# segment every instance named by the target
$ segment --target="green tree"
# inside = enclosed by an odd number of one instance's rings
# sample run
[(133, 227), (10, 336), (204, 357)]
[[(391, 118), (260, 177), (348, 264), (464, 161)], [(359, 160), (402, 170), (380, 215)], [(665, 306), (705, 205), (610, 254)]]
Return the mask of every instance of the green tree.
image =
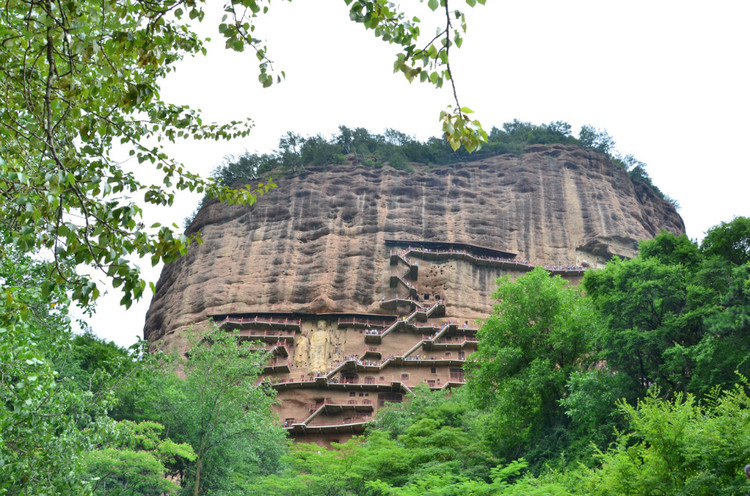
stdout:
[(224, 163), (214, 171), (213, 177), (226, 186), (238, 186), (258, 182), (258, 179), (274, 168), (283, 163), (284, 158), (275, 155), (263, 154), (262, 155), (245, 153), (239, 157), (230, 156), (225, 158)]
[(0, 292), (0, 494), (87, 494), (90, 488), (82, 473), (82, 456), (92, 448), (113, 423), (106, 418), (106, 410), (112, 399), (110, 394), (89, 388), (81, 389), (77, 383), (58, 374), (52, 355), (69, 353), (71, 332), (68, 311), (70, 302), (64, 290), (56, 290), (43, 295), (41, 287), (50, 268), (48, 264), (22, 255), (7, 246), (0, 249), (0, 278), (2, 285)]
[[(750, 307), (747, 289), (750, 272), (747, 265), (736, 266), (731, 260), (736, 252), (729, 250), (724, 257), (700, 248), (685, 237), (662, 232), (655, 239), (641, 243), (639, 256), (631, 260), (610, 262), (605, 269), (587, 273), (584, 284), (587, 293), (608, 323), (594, 333), (597, 356), (603, 365), (600, 369), (573, 376), (568, 385), (569, 395), (562, 402), (576, 426), (594, 431), (601, 447), (611, 436), (611, 427), (622, 428), (613, 401), (620, 397), (632, 405), (645, 396), (650, 388), (657, 386), (662, 397), (670, 398), (677, 394), (693, 393), (699, 397), (708, 394), (717, 387), (728, 388), (735, 382), (737, 370), (744, 375), (750, 372), (746, 334), (750, 328)], [(725, 224), (714, 228), (714, 235), (720, 238), (732, 227)]]
[[(708, 393), (714, 386), (729, 387), (734, 382), (733, 371), (748, 372), (743, 334), (747, 328), (748, 312), (746, 289), (747, 269), (734, 264), (738, 251), (728, 250), (721, 256), (706, 248), (700, 249), (685, 237), (662, 232), (653, 240), (641, 244), (641, 254), (633, 260), (610, 262), (605, 269), (587, 273), (584, 283), (587, 293), (609, 322), (595, 334), (600, 356), (610, 369), (629, 378), (627, 399), (631, 401), (643, 396), (651, 385), (657, 385), (666, 397), (678, 392)], [(711, 230), (715, 238), (729, 236), (734, 226), (724, 224)]]
[(745, 376), (750, 375), (750, 343), (747, 338), (750, 333), (750, 262), (734, 269), (719, 303), (705, 319), (706, 330), (699, 344), (695, 346), (693, 352), (695, 367), (691, 375), (690, 390), (698, 394), (706, 394), (716, 386), (727, 388), (735, 381), (737, 371)]
[(318, 135), (305, 139), (301, 147), (300, 156), (300, 162), (319, 166), (332, 164), (336, 163), (336, 156), (341, 153), (342, 149), (334, 143), (329, 143), (322, 135)]
[(165, 427), (165, 435), (177, 442), (190, 444), (197, 456), (193, 462), (176, 467), (185, 494), (221, 494), (235, 489), (251, 476), (276, 470), (285, 446), (285, 435), (270, 409), (274, 398), (272, 390), (256, 384), (266, 358), (265, 352), (257, 352), (255, 343), (239, 342), (235, 335), (214, 328), (205, 335), (195, 332), (191, 336), (189, 350), (184, 362), (174, 356), (169, 363), (158, 359), (147, 366), (122, 394), (122, 404), (114, 413), (117, 418), (137, 421), (150, 420), (160, 423)]
[(478, 429), (473, 425), (471, 408), (460, 389), (449, 396), (444, 392), (432, 392), (425, 386), (420, 386), (402, 403), (389, 405), (378, 411), (378, 419), (364, 437), (356, 437), (342, 444), (334, 443), (329, 450), (313, 444), (295, 444), (282, 464), (284, 468), (275, 474), (254, 479), (247, 487), (248, 494), (271, 495), (306, 495), (331, 494), (372, 496), (387, 493), (386, 488), (397, 489), (416, 485), (421, 479), (453, 481), (459, 479), (486, 481), (490, 479), (497, 461), (491, 454)]
[(114, 390), (135, 369), (137, 356), (110, 343), (106, 343), (90, 334), (72, 335), (68, 311), (70, 302), (66, 293), (58, 289), (44, 295), (40, 286), (50, 270), (49, 263), (38, 261), (5, 247), (0, 262), (0, 280), (4, 281), (0, 302), (0, 494), (24, 494), (45, 495), (102, 493), (101, 483), (112, 489), (111, 480), (117, 479), (130, 489), (117, 494), (148, 494), (134, 487), (157, 487), (161, 493), (174, 486), (165, 479), (165, 471), (174, 455), (184, 456), (184, 447), (163, 439), (151, 449), (145, 446), (156, 439), (157, 426), (117, 423), (106, 415), (116, 404)]
[(597, 150), (605, 154), (609, 154), (615, 149), (615, 143), (613, 138), (608, 134), (606, 130), (599, 130), (590, 125), (585, 125), (580, 128), (578, 140), (583, 146)]
[(507, 491), (511, 488), (508, 479), (518, 476), (522, 469), (526, 467), (526, 463), (521, 461), (515, 461), (504, 467), (496, 467), (491, 470), (490, 482), (480, 479), (473, 479), (468, 477), (446, 473), (422, 476), (407, 485), (400, 487), (395, 487), (381, 481), (374, 481), (369, 485), (385, 495), (398, 496), (420, 496), (424, 495), (437, 496), (484, 496), (514, 494), (524, 494), (528, 495), (539, 494), (557, 494), (562, 495), (567, 493), (558, 492), (552, 493), (548, 492), (542, 493), (528, 491), (528, 487), (521, 493)]
[[(0, 17), (0, 64), (4, 68), (0, 81), (5, 101), (0, 116), (0, 213), (8, 230), (3, 240), (27, 251), (48, 248), (57, 260), (43, 289), (74, 282), (72, 298), (87, 303), (99, 294), (91, 278), (76, 275), (75, 265), (86, 264), (103, 271), (123, 293), (123, 305), (141, 296), (145, 286), (136, 267), (126, 259), (126, 255), (150, 256), (153, 263), (169, 261), (184, 252), (190, 240), (166, 226), (145, 227), (140, 221), (143, 204), (171, 205), (176, 190), (199, 191), (229, 202), (251, 202), (267, 188), (231, 190), (192, 174), (167, 156), (158, 142), (191, 136), (198, 139), (220, 139), (245, 135), (250, 127), (236, 123), (225, 125), (203, 125), (199, 114), (183, 106), (168, 104), (160, 99), (159, 82), (183, 56), (203, 53), (202, 41), (181, 20), (184, 7), (191, 18), (203, 16), (200, 4), (185, 2), (148, 3), (131, 0), (95, 4), (82, 1), (60, 2), (16, 0), (6, 3)], [(152, 164), (163, 173), (162, 184), (144, 184), (134, 173), (124, 170), (113, 156), (113, 146), (124, 145), (140, 164)], [(138, 204), (128, 199), (138, 197)]]
[(169, 467), (179, 464), (179, 460), (195, 460), (195, 454), (190, 445), (177, 443), (161, 437), (163, 426), (152, 422), (137, 423), (125, 421), (118, 423), (111, 435), (112, 439), (108, 445), (84, 455), (84, 462), (88, 476), (93, 482), (94, 495), (107, 495), (160, 496), (166, 494), (174, 494), (179, 490), (179, 486), (167, 476), (170, 472)]
[(596, 335), (596, 341), (607, 364), (612, 370), (625, 374), (630, 380), (628, 399), (644, 396), (648, 388), (655, 384), (661, 385), (667, 394), (685, 390), (689, 379), (689, 356), (681, 352), (699, 342), (702, 334), (702, 323), (700, 318), (690, 318), (686, 309), (688, 272), (683, 265), (664, 264), (655, 258), (640, 258), (625, 262), (617, 260), (609, 263), (605, 269), (587, 274), (584, 283), (587, 292), (608, 319), (608, 325), (599, 329)]
[(704, 239), (701, 245), (702, 252), (707, 256), (717, 256), (729, 261), (734, 264), (741, 265), (750, 262), (750, 218), (746, 217), (737, 217), (729, 222), (724, 222), (708, 230)]
[[(552, 277), (543, 269), (538, 268), (513, 282), (506, 278), (498, 280), (499, 287), (492, 296), (499, 302), (478, 332), (479, 344), (477, 352), (471, 355), (466, 366), (468, 374), (467, 387), (477, 407), (490, 409), (485, 419), (488, 424), (488, 434), (494, 442), (499, 455), (507, 460), (525, 456), (533, 464), (559, 449), (552, 432), (565, 425), (567, 421), (559, 401), (566, 393), (565, 388), (571, 373), (584, 363), (591, 350), (588, 338), (598, 326), (597, 314), (578, 288), (571, 286), (559, 276)], [(529, 450), (533, 448), (538, 453), (530, 459)]]
[(727, 496), (745, 493), (747, 484), (742, 469), (750, 456), (750, 435), (747, 426), (750, 421), (750, 404), (744, 382), (734, 388), (714, 395), (701, 405), (692, 395), (678, 395), (673, 401), (661, 400), (655, 390), (635, 407), (621, 402), (620, 408), (627, 418), (630, 428), (619, 436), (615, 446), (601, 455), (601, 468), (582, 472), (575, 484), (584, 494), (597, 495), (626, 494), (659, 494), (667, 496), (688, 495), (706, 495)]
[(301, 150), (306, 141), (302, 136), (289, 130), (280, 140), (279, 145), (279, 159), (283, 167), (288, 169), (293, 173), (297, 172), (302, 166), (302, 160)]
[(385, 408), (379, 409), (375, 420), (370, 424), (370, 428), (376, 430), (388, 433), (391, 438), (395, 439), (402, 434), (416, 421), (427, 416), (438, 407), (454, 399), (458, 399), (458, 395), (451, 397), (447, 391), (431, 391), (425, 384), (419, 384), (414, 388), (406, 401), (399, 403), (390, 404)]
[(131, 349), (124, 349), (95, 335), (89, 328), (84, 334), (70, 335), (65, 346), (48, 349), (45, 354), (52, 363), (58, 374), (59, 379), (74, 383), (80, 391), (91, 390), (98, 393), (117, 388), (118, 383), (127, 380), (128, 375), (138, 366), (138, 354), (142, 353), (141, 344), (134, 345)]

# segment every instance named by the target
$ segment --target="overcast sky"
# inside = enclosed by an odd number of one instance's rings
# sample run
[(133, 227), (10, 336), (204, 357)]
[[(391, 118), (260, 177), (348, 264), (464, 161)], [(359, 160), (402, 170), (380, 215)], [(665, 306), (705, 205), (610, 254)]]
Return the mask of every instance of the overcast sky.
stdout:
[[(538, 124), (561, 120), (571, 123), (575, 132), (585, 123), (608, 131), (622, 154), (631, 154), (647, 164), (647, 171), (661, 190), (679, 202), (689, 238), (700, 240), (708, 228), (739, 215), (750, 216), (750, 157), (744, 149), (750, 135), (749, 1), (593, 0), (589, 1), (487, 0), (487, 5), (471, 9), (454, 0), (467, 14), (469, 27), (462, 50), (452, 52), (453, 70), (462, 106), (471, 107), (486, 129), (517, 119)], [(203, 110), (206, 120), (222, 121), (252, 117), (256, 126), (250, 137), (230, 142), (182, 142), (169, 150), (196, 172), (208, 174), (229, 155), (273, 151), (286, 131), (331, 137), (340, 125), (363, 127), (378, 134), (391, 127), (422, 140), (440, 133), (438, 113), (453, 100), (448, 87), (440, 90), (416, 83), (410, 85), (401, 75), (391, 72), (396, 49), (375, 39), (372, 33), (349, 21), (344, 0), (298, 0), (292, 3), (273, 1), (269, 14), (258, 21), (257, 35), (268, 41), (270, 59), (288, 75), (282, 84), (263, 90), (257, 83), (257, 64), (253, 53), (226, 53), (212, 25), (210, 31), (218, 42), (210, 44), (207, 58), (186, 60), (163, 86), (162, 98)], [(98, 335), (127, 346), (141, 336), (150, 296), (126, 312), (118, 307), (116, 293), (103, 297), (91, 326)], [(148, 212), (146, 222), (181, 222), (196, 208), (198, 197), (185, 194), (171, 210)], [(158, 279), (159, 268), (146, 271), (151, 281)], [(417, 0), (403, 0), (402, 5), (413, 7)]]

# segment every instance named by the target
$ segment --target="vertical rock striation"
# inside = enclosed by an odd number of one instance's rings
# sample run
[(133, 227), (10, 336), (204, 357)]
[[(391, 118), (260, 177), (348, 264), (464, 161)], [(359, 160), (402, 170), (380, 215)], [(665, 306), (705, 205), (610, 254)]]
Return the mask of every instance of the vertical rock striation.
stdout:
[[(652, 238), (661, 228), (677, 234), (684, 232), (684, 222), (669, 203), (658, 198), (648, 187), (631, 181), (626, 173), (601, 153), (564, 145), (541, 145), (529, 147), (522, 156), (502, 155), (481, 160), (406, 173), (387, 168), (331, 167), (277, 180), (278, 186), (251, 207), (229, 206), (210, 200), (202, 206), (188, 232), (201, 232), (204, 242), (190, 247), (189, 254), (164, 268), (145, 322), (146, 340), (170, 342), (175, 331), (194, 322), (205, 322), (211, 315), (246, 314), (263, 312), (326, 314), (346, 312), (362, 314), (385, 313), (378, 303), (389, 292), (389, 248), (384, 244), (387, 239), (465, 243), (511, 252), (535, 264), (596, 266), (614, 255), (634, 257), (639, 240)], [(495, 278), (509, 271), (480, 268), (456, 259), (419, 270), (420, 293), (440, 296), (448, 302), (451, 314), (461, 319), (483, 317), (490, 312)], [(322, 351), (311, 367), (324, 368), (318, 361), (330, 354), (331, 338), (326, 323), (297, 346)]]

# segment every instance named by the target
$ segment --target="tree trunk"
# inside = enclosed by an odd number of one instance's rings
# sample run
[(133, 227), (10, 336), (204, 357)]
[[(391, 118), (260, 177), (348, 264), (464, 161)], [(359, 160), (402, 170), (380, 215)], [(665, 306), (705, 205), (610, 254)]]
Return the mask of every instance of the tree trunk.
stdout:
[(202, 464), (202, 458), (200, 455), (197, 460), (196, 472), (194, 490), (194, 496), (198, 496), (199, 494), (200, 483)]

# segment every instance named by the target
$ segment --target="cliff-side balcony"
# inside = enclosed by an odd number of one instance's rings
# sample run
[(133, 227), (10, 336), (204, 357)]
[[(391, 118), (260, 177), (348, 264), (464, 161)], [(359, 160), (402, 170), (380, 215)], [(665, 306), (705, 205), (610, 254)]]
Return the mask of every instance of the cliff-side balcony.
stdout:
[(437, 341), (425, 341), (423, 348), (427, 351), (446, 351), (461, 350), (465, 348), (476, 348), (478, 344), (478, 340), (471, 338), (455, 339), (457, 338), (445, 338)]
[(279, 391), (283, 390), (310, 387), (315, 387), (315, 378), (305, 375), (295, 377), (285, 377), (273, 378), (267, 377), (260, 380), (258, 384), (267, 384), (276, 390)]
[(466, 383), (464, 379), (462, 378), (451, 378), (450, 380), (446, 382), (442, 385), (441, 389), (451, 389), (451, 388), (464, 386)]
[(306, 435), (313, 434), (328, 434), (351, 433), (355, 434), (364, 432), (365, 427), (369, 420), (370, 419), (363, 421), (353, 421), (345, 422), (329, 425), (316, 425), (310, 426), (303, 424), (294, 424), (290, 427), (287, 430), (290, 436)]
[(288, 358), (289, 352), (287, 345), (283, 343), (278, 343), (262, 346), (253, 346), (251, 349), (255, 351), (269, 351), (272, 355), (281, 357)]
[[(304, 423), (310, 426), (315, 419), (329, 415), (339, 414), (345, 411), (366, 412), (373, 412), (373, 405), (370, 403), (365, 403), (364, 401), (350, 400), (346, 403), (339, 403), (327, 402), (311, 405), (312, 414)], [(326, 420), (322, 420), (323, 424)]]
[(337, 319), (337, 325), (339, 328), (344, 327), (350, 327), (380, 330), (381, 331), (391, 325), (395, 320), (394, 318), (386, 319), (381, 319), (366, 317), (342, 317)]
[(565, 275), (572, 276), (583, 276), (585, 271), (585, 267), (575, 266), (555, 266), (543, 265), (544, 269), (548, 271), (552, 275), (559, 275), (563, 276)]
[(456, 378), (452, 378), (443, 383), (437, 383), (433, 380), (427, 380), (426, 382), (428, 386), (431, 390), (436, 391), (444, 390), (465, 385), (465, 380)]
[(404, 307), (408, 306), (412, 309), (416, 308), (417, 303), (413, 300), (405, 298), (394, 298), (390, 299), (382, 299), (379, 304), (381, 309), (385, 309), (396, 312), (399, 307)]
[(297, 319), (274, 317), (260, 317), (257, 316), (245, 318), (246, 317), (232, 318), (228, 317), (218, 323), (220, 328), (226, 330), (259, 329), (270, 329), (285, 330), (295, 332), (301, 332), (301, 319)]
[(363, 360), (356, 362), (355, 366), (355, 370), (361, 373), (365, 373), (369, 372), (374, 373), (379, 371), (381, 367), (381, 361)]
[(526, 261), (496, 256), (483, 256), (460, 249), (443, 250), (421, 249), (412, 248), (405, 254), (419, 257), (426, 260), (437, 261), (452, 259), (464, 260), (475, 265), (486, 265), (518, 271), (531, 271), (535, 266)]
[[(311, 406), (312, 413), (302, 423), (293, 425), (302, 425), (308, 427), (325, 427), (345, 425), (350, 425), (362, 421), (366, 418), (369, 420), (373, 411), (373, 407), (369, 400), (360, 404), (355, 400), (351, 400), (346, 404), (340, 404), (324, 402)], [(341, 415), (342, 417), (331, 419), (325, 418), (334, 415)], [(351, 412), (349, 417), (345, 417), (347, 412)]]
[(421, 355), (416, 355), (404, 357), (402, 361), (399, 365), (405, 366), (430, 367), (435, 366), (446, 367), (444, 366), (462, 367), (465, 362), (465, 358), (453, 357), (441, 357), (425, 356)]
[(290, 363), (287, 361), (279, 361), (274, 363), (273, 362), (265, 365), (263, 370), (263, 374), (278, 373), (290, 373)]
[(423, 340), (431, 339), (431, 336), (433, 336), (441, 329), (437, 325), (431, 324), (426, 325), (422, 326), (414, 325), (414, 332), (421, 334)]
[(363, 360), (380, 361), (382, 357), (382, 353), (378, 348), (374, 347), (368, 347), (363, 356)]
[(388, 392), (405, 392), (400, 383), (391, 381), (382, 381), (376, 380), (370, 381), (366, 377), (362, 380), (350, 381), (341, 381), (340, 379), (336, 378), (329, 380), (326, 386), (326, 389), (336, 391)]
[(255, 329), (238, 330), (238, 337), (244, 341), (260, 341), (275, 344), (281, 341), (292, 343), (295, 338), (295, 331), (289, 331), (265, 330)]

